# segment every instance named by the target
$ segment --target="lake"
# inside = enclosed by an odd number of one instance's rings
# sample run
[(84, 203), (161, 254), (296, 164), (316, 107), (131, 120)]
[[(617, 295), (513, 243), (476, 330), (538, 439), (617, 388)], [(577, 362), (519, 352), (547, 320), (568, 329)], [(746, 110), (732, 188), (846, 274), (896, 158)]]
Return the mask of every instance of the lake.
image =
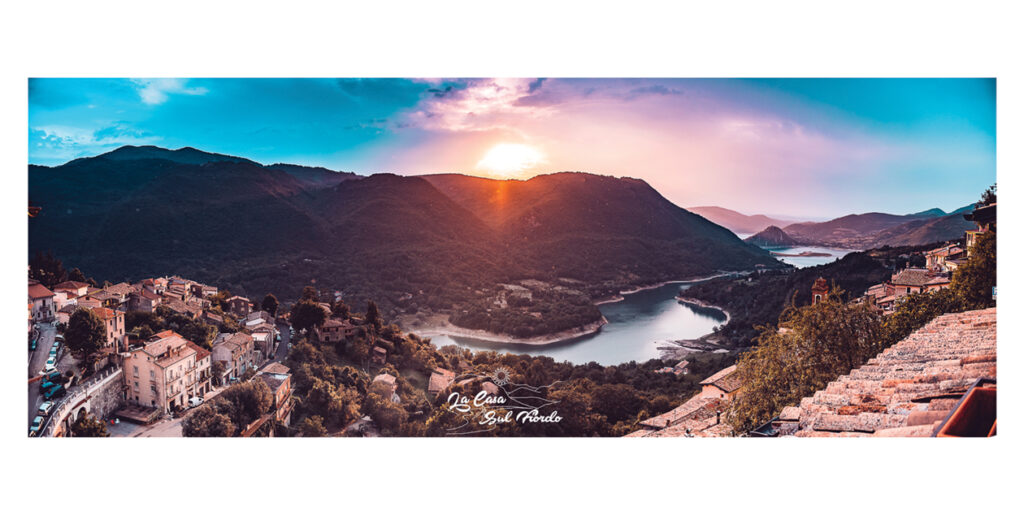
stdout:
[(505, 353), (551, 356), (554, 360), (583, 364), (593, 361), (606, 366), (635, 360), (641, 362), (660, 357), (659, 344), (676, 339), (695, 339), (711, 332), (715, 326), (725, 321), (726, 315), (719, 310), (680, 303), (674, 298), (681, 289), (695, 284), (691, 283), (673, 282), (660, 287), (623, 295), (622, 301), (598, 305), (608, 322), (599, 332), (588, 336), (544, 345), (531, 345), (516, 343), (495, 342), (444, 335), (426, 335), (438, 346), (453, 344), (475, 350), (490, 350)]
[(854, 250), (832, 248), (820, 246), (799, 246), (795, 247), (765, 248), (765, 249), (772, 252), (790, 254), (798, 254), (804, 252), (820, 252), (832, 254), (831, 256), (823, 257), (775, 257), (780, 261), (800, 268), (825, 264), (838, 260)]
[[(804, 252), (817, 252), (828, 253), (832, 256), (822, 257), (775, 257), (779, 260), (787, 264), (800, 268), (826, 264), (841, 258), (854, 250), (832, 248), (821, 246), (798, 246), (792, 247), (763, 248), (772, 252), (790, 254), (798, 254)], [(753, 235), (752, 233), (737, 233), (738, 237), (743, 241)]]

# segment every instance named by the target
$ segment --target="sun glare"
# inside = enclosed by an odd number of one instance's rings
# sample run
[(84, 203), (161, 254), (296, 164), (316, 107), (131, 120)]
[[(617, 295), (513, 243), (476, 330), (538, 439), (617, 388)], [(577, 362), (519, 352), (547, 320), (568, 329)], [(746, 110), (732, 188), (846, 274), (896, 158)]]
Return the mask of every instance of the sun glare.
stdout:
[(519, 144), (501, 143), (491, 148), (477, 164), (477, 168), (492, 176), (507, 178), (522, 178), (529, 174), (529, 170), (541, 163), (544, 159), (542, 154), (537, 150), (527, 145)]

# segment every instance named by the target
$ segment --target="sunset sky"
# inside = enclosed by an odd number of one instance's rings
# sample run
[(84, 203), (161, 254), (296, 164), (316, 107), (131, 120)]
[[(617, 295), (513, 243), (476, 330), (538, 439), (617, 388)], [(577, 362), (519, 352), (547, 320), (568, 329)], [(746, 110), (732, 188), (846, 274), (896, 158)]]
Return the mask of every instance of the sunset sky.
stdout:
[(387, 172), (406, 174), (455, 172), (504, 178), (522, 178), (563, 170), (642, 178), (679, 206), (718, 205), (743, 212), (819, 218), (871, 211), (907, 213), (938, 206), (948, 211), (973, 201), (996, 179), (996, 85), (993, 79), (811, 79), (768, 80), (632, 79), (35, 79), (29, 81), (29, 163), (55, 166), (78, 157), (96, 155), (126, 144), (198, 149), (246, 157), (266, 164), (282, 162), (321, 166), (364, 174)]

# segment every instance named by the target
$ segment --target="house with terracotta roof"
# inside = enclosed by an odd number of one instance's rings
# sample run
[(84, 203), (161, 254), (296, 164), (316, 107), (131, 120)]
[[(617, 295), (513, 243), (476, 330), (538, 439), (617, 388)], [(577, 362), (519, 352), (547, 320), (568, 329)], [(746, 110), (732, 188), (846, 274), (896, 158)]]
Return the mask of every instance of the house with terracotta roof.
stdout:
[(729, 400), (741, 386), (742, 382), (736, 373), (737, 366), (733, 365), (717, 372), (711, 376), (700, 382), (702, 389), (699, 395), (704, 398), (719, 399)]
[(105, 346), (111, 349), (111, 353), (117, 354), (123, 352), (127, 347), (127, 338), (125, 332), (125, 313), (119, 310), (113, 309), (106, 307), (97, 307), (89, 310), (103, 323), (105, 334)]
[(343, 320), (331, 318), (325, 321), (322, 327), (317, 328), (315, 332), (321, 342), (335, 343), (355, 336), (357, 331), (357, 327), (347, 320)]
[(224, 303), (224, 310), (236, 316), (245, 316), (252, 312), (253, 304), (246, 298), (238, 295), (228, 298)]
[(224, 378), (229, 382), (237, 380), (250, 368), (255, 369), (259, 363), (258, 354), (252, 336), (243, 332), (231, 334), (220, 334), (214, 341), (212, 351), (213, 361), (225, 363)]
[(54, 302), (54, 293), (38, 282), (36, 283), (30, 283), (28, 287), (28, 302), (31, 306), (31, 313), (33, 321), (38, 322), (48, 322), (53, 321), (56, 317), (56, 310)]
[(926, 268), (932, 271), (941, 271), (945, 272), (951, 270), (950, 265), (956, 266), (958, 264), (953, 261), (962, 257), (966, 256), (964, 249), (957, 244), (953, 243), (948, 243), (943, 246), (931, 250), (924, 253), (926, 260)]
[(253, 339), (255, 347), (260, 350), (264, 359), (268, 358), (275, 352), (276, 344), (276, 340), (277, 329), (269, 323), (262, 322), (252, 327), (246, 327)]
[(150, 338), (142, 348), (131, 350), (125, 358), (123, 368), (123, 374), (125, 386), (125, 399), (130, 403), (146, 407), (153, 407), (166, 413), (175, 410), (187, 408), (189, 399), (200, 395), (200, 389), (210, 388), (202, 381), (203, 375), (196, 358), (205, 351), (172, 331), (165, 331)]
[(160, 305), (161, 298), (158, 294), (147, 288), (143, 287), (140, 290), (130, 293), (128, 303), (128, 310), (132, 311), (155, 312), (156, 308)]
[(89, 284), (84, 282), (70, 281), (65, 281), (55, 286), (53, 291), (64, 291), (73, 294), (73, 298), (76, 298), (80, 296), (85, 296), (91, 288)]
[(441, 368), (435, 368), (432, 372), (428, 382), (428, 386), (427, 390), (432, 396), (437, 397), (441, 392), (447, 388), (454, 382), (455, 376), (454, 372)]
[(900, 296), (916, 293), (937, 291), (942, 288), (948, 287), (950, 280), (948, 273), (943, 273), (921, 268), (908, 268), (892, 275), (889, 285), (893, 286), (895, 295)]
[(291, 397), (292, 397), (291, 378), (288, 367), (280, 363), (275, 362), (269, 364), (258, 372), (256, 376), (264, 381), (270, 389), (273, 395), (272, 413), (277, 421), (286, 426), (290, 423), (291, 412), (293, 407)]

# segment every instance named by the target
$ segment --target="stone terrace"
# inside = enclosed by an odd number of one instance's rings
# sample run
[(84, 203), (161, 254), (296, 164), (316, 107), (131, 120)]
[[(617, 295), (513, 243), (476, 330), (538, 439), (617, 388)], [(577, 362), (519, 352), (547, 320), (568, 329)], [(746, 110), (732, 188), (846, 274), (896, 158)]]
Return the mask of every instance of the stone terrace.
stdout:
[(799, 406), (785, 408), (779, 418), (782, 424), (798, 425), (794, 435), (802, 437), (839, 436), (930, 436), (971, 386), (981, 377), (996, 379), (996, 308), (940, 316), (858, 368), (832, 382), (824, 389), (802, 400)]

